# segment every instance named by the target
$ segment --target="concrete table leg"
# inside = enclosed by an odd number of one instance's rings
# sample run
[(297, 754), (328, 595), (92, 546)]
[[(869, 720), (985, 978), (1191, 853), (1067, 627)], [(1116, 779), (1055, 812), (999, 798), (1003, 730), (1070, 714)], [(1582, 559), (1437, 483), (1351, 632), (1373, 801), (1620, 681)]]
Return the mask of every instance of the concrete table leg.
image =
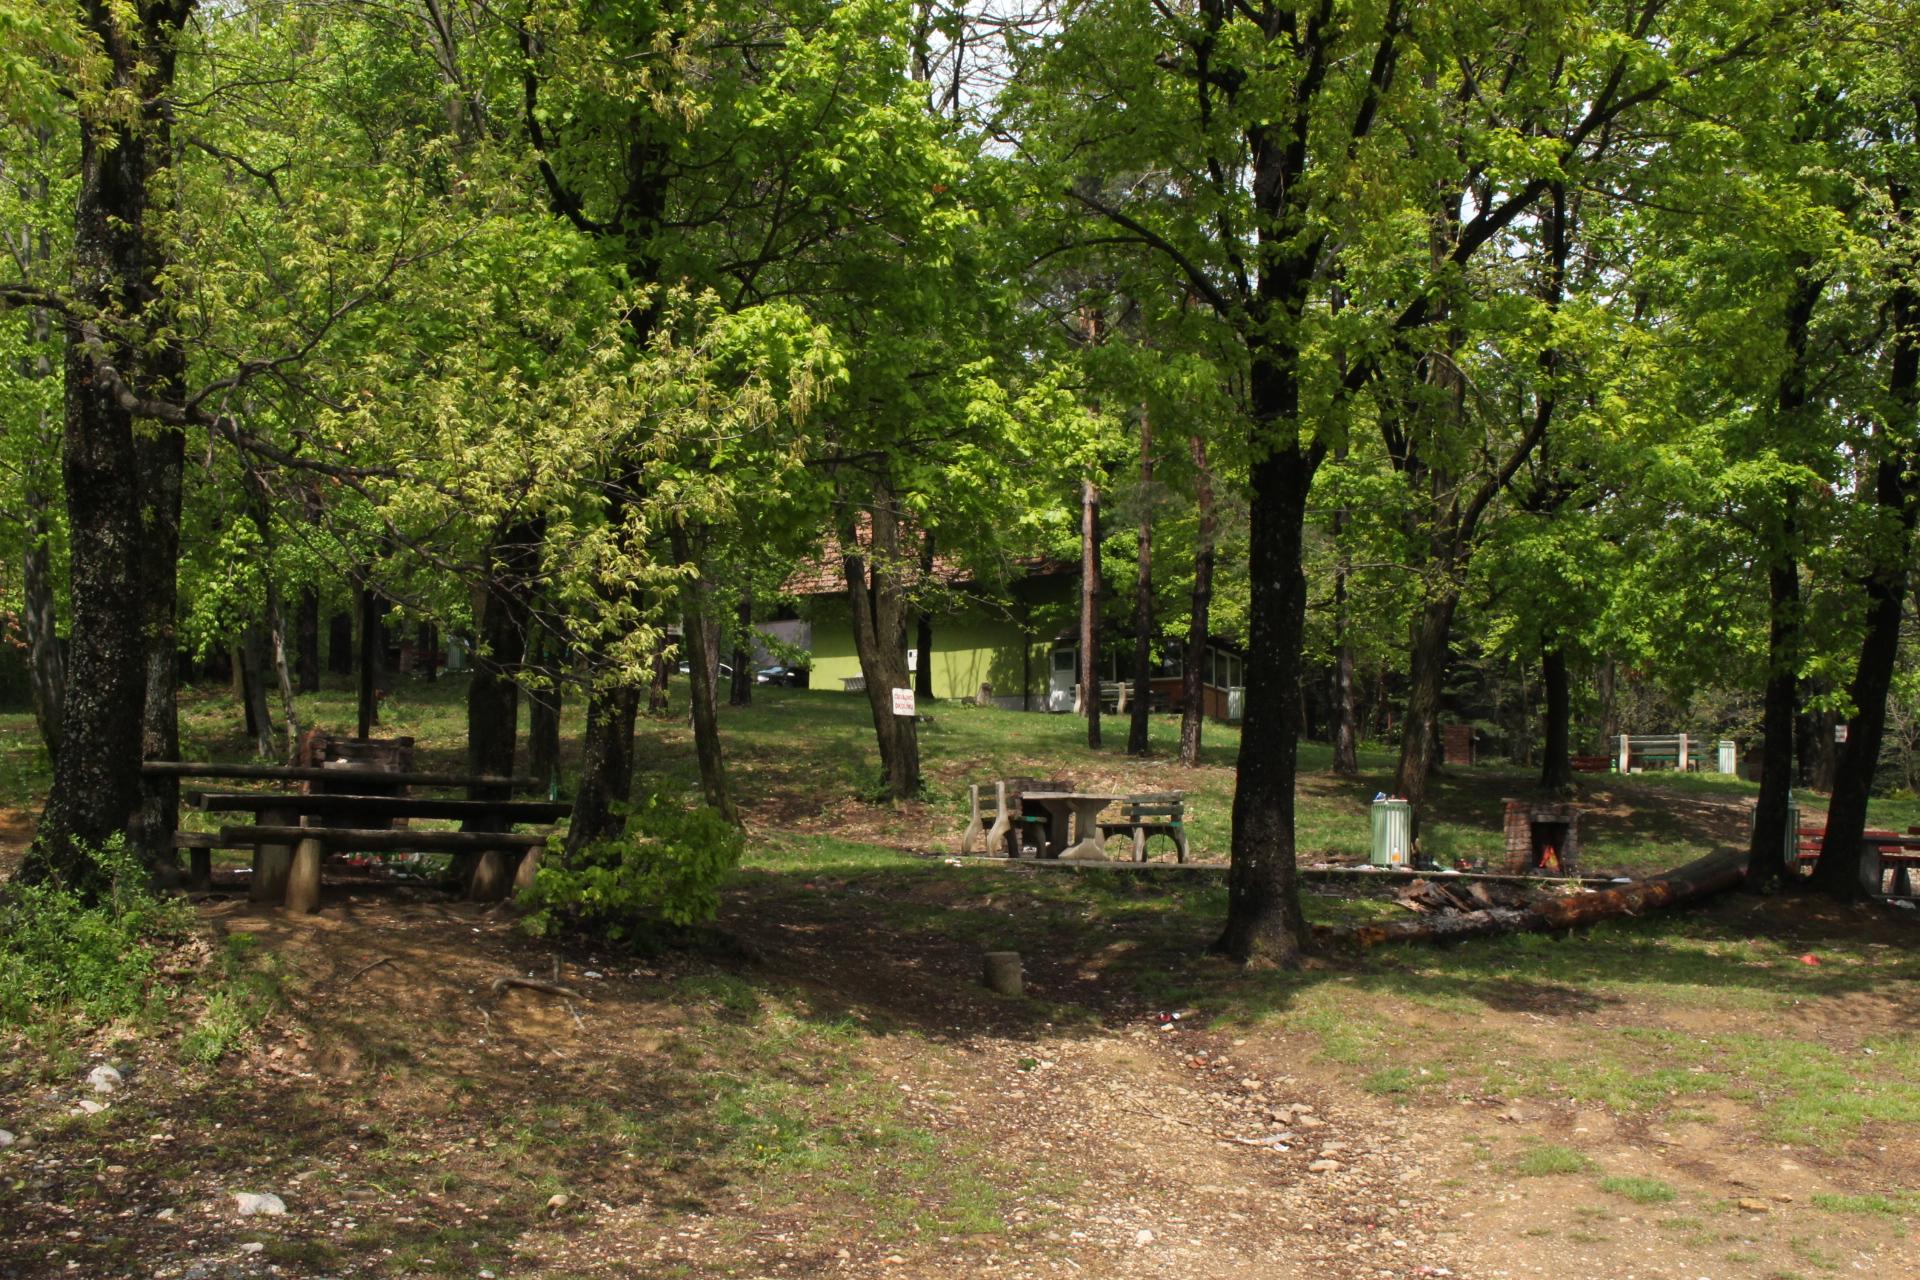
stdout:
[(304, 838), (296, 844), (286, 885), (285, 907), (292, 914), (309, 914), (317, 909), (320, 901), (321, 871), (324, 849), (322, 841), (316, 838)]

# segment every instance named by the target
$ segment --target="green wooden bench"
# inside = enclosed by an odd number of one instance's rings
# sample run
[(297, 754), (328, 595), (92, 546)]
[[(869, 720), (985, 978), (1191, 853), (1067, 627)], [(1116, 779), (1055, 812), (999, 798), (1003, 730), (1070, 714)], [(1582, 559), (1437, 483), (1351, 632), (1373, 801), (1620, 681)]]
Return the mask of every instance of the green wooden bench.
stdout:
[(1131, 794), (1124, 803), (1125, 818), (1112, 821), (1103, 821), (1098, 824), (1103, 838), (1126, 833), (1131, 837), (1133, 857), (1136, 862), (1147, 862), (1147, 840), (1154, 835), (1165, 836), (1174, 842), (1178, 862), (1185, 863), (1189, 854), (1188, 838), (1184, 824), (1185, 810), (1183, 792)]

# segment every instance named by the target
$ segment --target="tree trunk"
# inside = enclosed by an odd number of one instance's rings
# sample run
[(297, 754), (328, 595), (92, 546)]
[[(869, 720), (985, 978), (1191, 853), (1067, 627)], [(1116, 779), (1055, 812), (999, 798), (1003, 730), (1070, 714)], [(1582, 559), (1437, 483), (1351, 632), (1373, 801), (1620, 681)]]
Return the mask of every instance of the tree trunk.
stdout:
[(337, 675), (352, 675), (355, 669), (354, 636), (354, 620), (352, 612), (340, 611), (330, 615), (328, 642), (328, 665), (331, 672)]
[[(136, 439), (135, 449), (140, 468), (140, 501), (143, 536), (140, 552), (141, 576), (145, 589), (143, 632), (145, 685), (142, 710), (141, 751), (144, 760), (178, 760), (180, 750), (177, 703), (178, 676), (177, 587), (185, 439), (181, 431), (149, 424)], [(144, 861), (149, 867), (174, 867), (177, 860), (170, 842), (179, 820), (179, 782), (176, 777), (141, 778), (140, 803), (130, 834)]]
[(281, 698), (286, 740), (285, 762), (293, 762), (297, 755), (300, 726), (291, 673), (287, 657), (286, 634), (278, 590), (269, 579), (266, 590), (267, 652)]
[(744, 706), (751, 704), (754, 676), (752, 669), (752, 595), (750, 590), (743, 590), (737, 607), (736, 622), (738, 633), (732, 652), (732, 674), (729, 693), (729, 705)]
[(1571, 701), (1569, 675), (1564, 651), (1550, 642), (1543, 650), (1542, 661), (1545, 713), (1543, 767), (1539, 785), (1542, 790), (1557, 795), (1570, 794), (1573, 787), (1570, 731)]
[(35, 719), (50, 758), (58, 762), (61, 721), (65, 692), (65, 664), (57, 632), (56, 601), (50, 545), (53, 533), (49, 498), (32, 487), (26, 494), (27, 522), (23, 580), (24, 621), (29, 651), (30, 692)]
[(1438, 720), (1449, 655), (1451, 625), (1460, 594), (1449, 587), (1426, 601), (1412, 653), (1407, 710), (1402, 726), (1401, 750), (1394, 785), (1396, 793), (1411, 802), (1417, 832), (1430, 776), (1438, 766)]
[(910, 799), (920, 791), (921, 777), (915, 718), (893, 715), (891, 689), (909, 687), (905, 662), (905, 602), (899, 579), (899, 527), (890, 487), (882, 479), (876, 482), (869, 512), (871, 539), (869, 554), (862, 555), (855, 528), (844, 522), (840, 534), (856, 650), (875, 727), (887, 795), (895, 801)]
[(564, 693), (560, 681), (560, 647), (549, 632), (543, 630), (537, 633), (533, 651), (536, 679), (528, 689), (529, 713), (528, 743), (529, 773), (534, 779), (547, 785), (550, 794), (557, 794), (560, 768), (560, 727)]
[[(1768, 675), (1764, 696), (1762, 773), (1752, 829), (1746, 888), (1757, 891), (1778, 881), (1783, 873), (1787, 830), (1787, 813), (1793, 778), (1794, 738), (1798, 685), (1799, 588), (1797, 559), (1788, 554), (1770, 568)], [(1786, 524), (1791, 530), (1793, 521), (1790, 513)]]
[(276, 753), (266, 691), (270, 661), (267, 628), (258, 622), (246, 629), (241, 648), (248, 717), (257, 756), (263, 760), (275, 760)]
[(518, 728), (519, 676), (526, 657), (528, 628), (544, 530), (542, 522), (520, 519), (498, 526), (488, 548), (486, 577), (477, 624), (478, 637), (467, 695), (468, 767), (475, 775), (514, 776)]
[[(1250, 638), (1237, 783), (1233, 803), (1227, 922), (1213, 949), (1242, 962), (1296, 963), (1305, 939), (1305, 923), (1298, 896), (1294, 815), (1297, 766), (1299, 688), (1307, 585), (1302, 567), (1304, 520), (1313, 467), (1298, 444), (1277, 443), (1252, 469), (1249, 540)], [(1276, 369), (1266, 360), (1255, 363), (1253, 375), (1257, 420), (1279, 426), (1284, 441), (1298, 419), (1298, 387), (1291, 369)]]
[[(62, 466), (69, 516), (72, 650), (53, 780), (35, 839), (17, 874), (24, 880), (64, 879), (90, 895), (101, 889), (105, 874), (89, 852), (126, 828), (139, 798), (147, 664), (139, 472), (132, 414), (121, 399), (121, 376), (138, 377), (146, 362), (142, 341), (121, 336), (152, 316), (165, 259), (147, 225), (149, 184), (166, 162), (176, 37), (191, 8), (188, 0), (138, 9), (93, 3), (79, 13), (105, 63), (100, 99), (112, 108), (85, 106), (76, 112), (79, 145), (70, 291), (81, 311), (67, 322)], [(94, 333), (89, 314), (111, 314), (124, 323)]]
[[(50, 461), (58, 447), (59, 434), (50, 415), (43, 410), (37, 414), (34, 447), (23, 461), (25, 522), (25, 546), (22, 583), (24, 624), (28, 645), (31, 700), (37, 726), (50, 758), (57, 761), (65, 683), (65, 663), (57, 631), (57, 598), (52, 557), (55, 532), (52, 511)], [(20, 358), (22, 379), (37, 381), (53, 376), (47, 348), (51, 341), (51, 320), (44, 309), (33, 309), (28, 321), (32, 350)], [(39, 199), (46, 199), (45, 178), (38, 182)], [(27, 235), (30, 255), (35, 240)]]
[(1850, 694), (1854, 709), (1836, 773), (1821, 853), (1812, 875), (1815, 887), (1844, 900), (1881, 894), (1877, 875), (1870, 874), (1862, 840), (1869, 797), (1885, 733), (1887, 703), (1896, 664), (1916, 523), (1920, 515), (1920, 451), (1894, 443), (1912, 433), (1916, 401), (1920, 401), (1920, 294), (1910, 288), (1897, 291), (1893, 307), (1894, 350), (1889, 375), (1889, 400), (1905, 409), (1901, 433), (1880, 443), (1893, 452), (1876, 467), (1875, 502), (1884, 521), (1872, 572), (1864, 585), (1868, 606), (1867, 626)]
[[(1355, 691), (1353, 650), (1349, 635), (1348, 586), (1349, 562), (1345, 535), (1352, 519), (1350, 510), (1343, 507), (1333, 511), (1332, 532), (1337, 558), (1334, 586), (1333, 623), (1334, 627), (1333, 706), (1334, 729), (1331, 769), (1336, 776), (1353, 777), (1358, 775), (1357, 746), (1359, 735), (1358, 710)], [(1337, 458), (1344, 462), (1346, 452), (1344, 446), (1335, 452)]]
[(362, 740), (370, 739), (372, 727), (378, 722), (377, 704), (379, 689), (380, 671), (383, 661), (378, 600), (369, 580), (363, 579), (359, 594), (359, 655), (357, 725), (357, 737)]
[(1080, 628), (1080, 694), (1083, 712), (1087, 719), (1087, 744), (1090, 750), (1101, 747), (1100, 648), (1099, 608), (1101, 594), (1098, 525), (1099, 495), (1091, 478), (1083, 480), (1082, 507), (1082, 582)]
[[(917, 698), (931, 701), (934, 696), (933, 669), (933, 627), (931, 614), (924, 606), (918, 613), (916, 632), (916, 665), (914, 685)], [(922, 591), (929, 591), (934, 584), (936, 558), (934, 537), (929, 531), (922, 537), (920, 566)]]
[(691, 717), (704, 801), (731, 823), (738, 826), (741, 818), (732, 800), (718, 728), (716, 705), (717, 634), (710, 602), (710, 586), (701, 568), (697, 540), (684, 526), (674, 526), (669, 535), (676, 563), (695, 567), (696, 575), (683, 583), (681, 600), (684, 640), (688, 648)]
[(647, 712), (651, 717), (662, 718), (671, 715), (670, 698), (670, 680), (673, 670), (673, 664), (664, 646), (654, 660), (652, 675), (648, 690)]
[(1196, 434), (1189, 443), (1196, 476), (1197, 540), (1194, 574), (1182, 685), (1181, 763), (1189, 768), (1199, 766), (1205, 715), (1205, 666), (1208, 655), (1211, 601), (1213, 586), (1215, 523), (1211, 478), (1208, 471), (1204, 439)]
[(313, 587), (302, 587), (296, 607), (296, 667), (298, 691), (305, 695), (318, 694), (321, 688), (321, 667), (319, 645), (319, 594)]
[(566, 846), (569, 856), (576, 855), (592, 841), (619, 836), (626, 822), (615, 812), (615, 805), (623, 806), (631, 800), (634, 726), (639, 707), (640, 687), (624, 683), (596, 690), (589, 696), (583, 740), (583, 755), (580, 777), (575, 793)]
[(441, 648), (437, 624), (422, 621), (416, 628), (415, 639), (416, 663), (423, 667), (425, 680), (430, 683), (437, 682), (437, 673), (441, 663)]
[(1554, 898), (1526, 908), (1502, 908), (1429, 916), (1395, 922), (1322, 928), (1315, 932), (1325, 943), (1363, 948), (1379, 945), (1431, 941), (1447, 942), (1523, 931), (1560, 932), (1622, 917), (1638, 917), (1647, 912), (1689, 904), (1737, 886), (1745, 874), (1744, 857), (1738, 849), (1724, 849), (1643, 882)]
[(1140, 508), (1137, 541), (1137, 570), (1135, 599), (1133, 673), (1134, 688), (1127, 747), (1128, 755), (1142, 756), (1148, 753), (1151, 701), (1151, 642), (1153, 626), (1152, 551), (1151, 540), (1152, 519), (1151, 492), (1153, 465), (1150, 422), (1143, 407), (1140, 420)]

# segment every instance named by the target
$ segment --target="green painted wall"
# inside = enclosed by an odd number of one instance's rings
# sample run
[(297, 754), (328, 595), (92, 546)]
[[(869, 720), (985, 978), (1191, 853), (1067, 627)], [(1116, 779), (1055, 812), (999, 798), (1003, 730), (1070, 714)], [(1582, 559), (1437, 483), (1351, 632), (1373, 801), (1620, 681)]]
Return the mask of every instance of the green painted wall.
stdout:
[[(982, 683), (991, 683), (998, 698), (1019, 698), (1022, 692), (1022, 632), (1017, 622), (1006, 616), (1006, 609), (980, 605), (936, 618), (933, 627), (933, 686), (935, 698), (973, 698)], [(861, 675), (845, 604), (841, 599), (819, 598), (812, 616), (811, 688), (838, 691), (846, 679)], [(1035, 710), (1043, 708), (1046, 694), (1050, 643), (1044, 638), (1031, 646), (1028, 679)]]

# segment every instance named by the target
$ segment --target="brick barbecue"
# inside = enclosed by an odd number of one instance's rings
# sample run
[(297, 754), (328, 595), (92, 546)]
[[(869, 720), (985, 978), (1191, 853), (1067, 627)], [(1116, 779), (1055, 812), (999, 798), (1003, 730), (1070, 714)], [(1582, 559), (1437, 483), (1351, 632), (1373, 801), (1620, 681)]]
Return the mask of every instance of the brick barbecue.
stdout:
[(1510, 874), (1574, 875), (1579, 873), (1578, 807), (1568, 804), (1509, 799), (1505, 801), (1505, 871)]

